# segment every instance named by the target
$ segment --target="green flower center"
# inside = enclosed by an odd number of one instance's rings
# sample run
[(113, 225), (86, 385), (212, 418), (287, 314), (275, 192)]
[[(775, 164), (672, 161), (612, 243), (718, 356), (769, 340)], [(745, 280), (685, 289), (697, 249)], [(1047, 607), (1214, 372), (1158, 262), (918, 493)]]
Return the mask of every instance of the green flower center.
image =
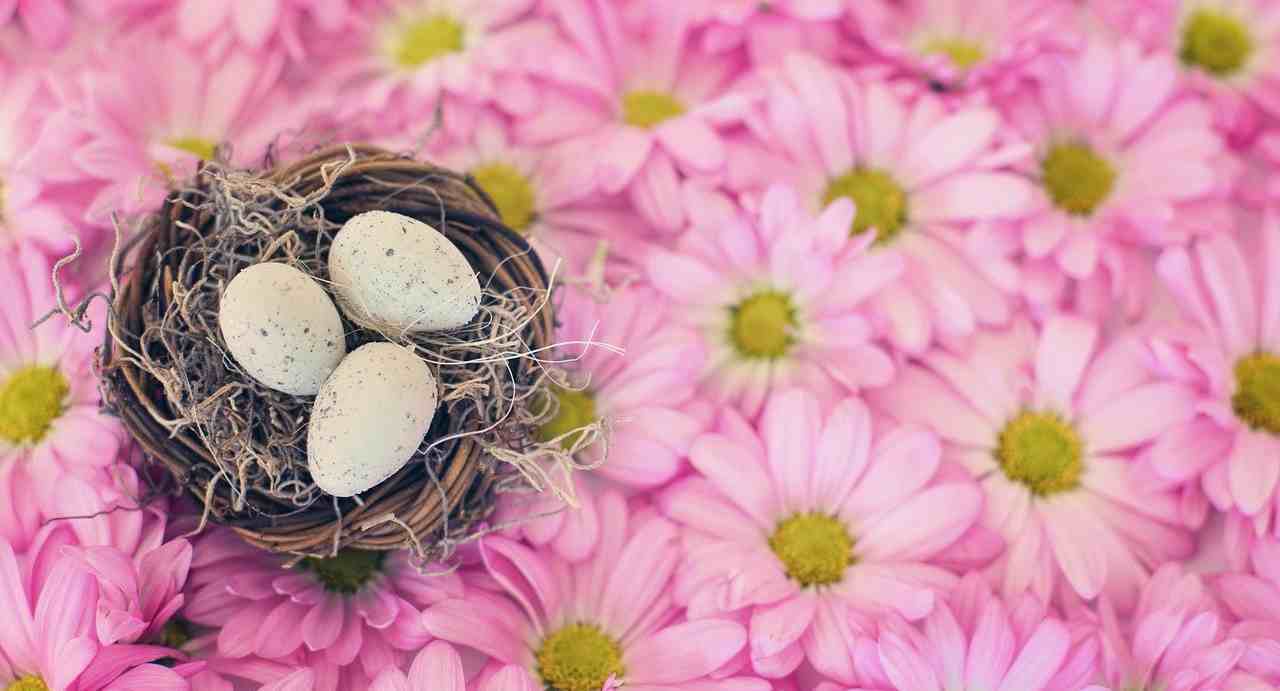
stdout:
[(683, 114), (686, 110), (685, 106), (672, 95), (659, 91), (642, 89), (628, 92), (622, 97), (622, 119), (626, 124), (647, 129), (651, 128), (665, 121)]
[(796, 514), (780, 522), (769, 540), (769, 546), (785, 567), (788, 577), (805, 587), (830, 585), (842, 581), (846, 568), (854, 562), (853, 549), (854, 541), (841, 521), (832, 516), (816, 512)]
[(64, 401), (70, 390), (65, 378), (55, 367), (31, 366), (13, 372), (0, 387), (0, 438), (12, 444), (35, 444), (43, 439), (53, 423), (64, 411)]
[(470, 173), (476, 182), (493, 201), (504, 224), (516, 231), (525, 231), (534, 221), (536, 204), (534, 189), (529, 178), (512, 165), (501, 163), (489, 163), (475, 167)]
[(336, 556), (327, 558), (304, 558), (300, 565), (302, 569), (310, 570), (327, 591), (337, 593), (352, 594), (357, 592), (380, 572), (386, 553), (381, 551), (369, 551), (354, 549), (342, 549)]
[(599, 691), (613, 674), (620, 678), (624, 673), (621, 648), (617, 642), (594, 625), (584, 623), (568, 624), (546, 637), (536, 653), (537, 671), (548, 691)]
[(880, 169), (856, 168), (849, 172), (830, 180), (823, 194), (822, 201), (824, 206), (842, 197), (852, 199), (856, 206), (856, 213), (851, 230), (851, 234), (859, 234), (871, 229), (876, 229), (878, 243), (885, 244), (896, 238), (907, 222), (908, 206), (906, 192), (890, 175)]
[(401, 29), (392, 51), (392, 56), (395, 62), (405, 68), (416, 68), (428, 62), (449, 54), (461, 52), (465, 45), (465, 28), (461, 22), (445, 14), (435, 14), (410, 22)]
[(730, 309), (730, 342), (742, 357), (753, 359), (775, 359), (784, 356), (793, 342), (794, 328), (797, 324), (796, 311), (789, 296), (781, 292), (766, 291), (752, 295)]
[(190, 136), (169, 139), (166, 144), (171, 147), (194, 155), (203, 160), (213, 160), (215, 156), (216, 146), (216, 142), (206, 138)]
[(32, 676), (24, 676), (6, 686), (5, 691), (49, 691), (49, 687), (46, 684), (40, 677)]
[(942, 55), (950, 59), (954, 66), (962, 70), (968, 70), (985, 58), (986, 54), (982, 45), (974, 41), (961, 38), (939, 38), (930, 39), (922, 47), (920, 51), (927, 55)]
[(1009, 479), (1027, 486), (1036, 496), (1047, 496), (1077, 488), (1083, 469), (1083, 444), (1072, 426), (1056, 413), (1024, 411), (1007, 423), (999, 436), (996, 456), (1002, 470)]
[(176, 649), (180, 648), (192, 639), (194, 634), (190, 623), (179, 617), (174, 617), (168, 621), (162, 629), (159, 636), (159, 644), (167, 647)]
[(1253, 51), (1253, 40), (1248, 26), (1238, 18), (1224, 12), (1201, 8), (1194, 11), (1187, 19), (1182, 30), (1179, 58), (1185, 65), (1200, 68), (1218, 77), (1228, 77), (1236, 73), (1243, 67)]
[(1253, 429), (1280, 435), (1280, 356), (1265, 351), (1242, 357), (1235, 365), (1236, 391), (1232, 398), (1232, 407), (1238, 418)]
[(1051, 147), (1042, 162), (1042, 183), (1054, 204), (1067, 213), (1088, 217), (1111, 194), (1117, 174), (1111, 164), (1088, 146), (1080, 143), (1062, 143)]
[(566, 450), (572, 449), (577, 444), (583, 433), (582, 429), (594, 423), (598, 419), (594, 397), (589, 391), (568, 389), (553, 385), (550, 393), (555, 399), (557, 406), (554, 416), (542, 424), (537, 431), (539, 441), (548, 442), (561, 437), (561, 446)]

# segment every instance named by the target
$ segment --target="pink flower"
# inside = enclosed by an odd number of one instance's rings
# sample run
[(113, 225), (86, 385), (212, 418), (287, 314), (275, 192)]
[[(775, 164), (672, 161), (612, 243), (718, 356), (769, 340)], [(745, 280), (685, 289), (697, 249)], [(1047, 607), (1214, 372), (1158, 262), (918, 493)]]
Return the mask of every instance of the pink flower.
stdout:
[(967, 578), (946, 602), (940, 602), (926, 619), (910, 626), (895, 619), (887, 620), (862, 658), (868, 680), (863, 686), (901, 691), (941, 691), (945, 689), (1016, 689), (1020, 691), (1076, 691), (1097, 674), (1098, 640), (1081, 634), (1031, 596), (1022, 596), (1007, 604), (995, 597), (977, 577)]
[(66, 0), (2, 0), (0, 4), (0, 25), (7, 24), (17, 18), (23, 29), (38, 46), (47, 49), (56, 49), (63, 46), (72, 33), (73, 17)]
[[(159, 691), (185, 691), (190, 687), (179, 671), (148, 663), (171, 655), (173, 651), (160, 646), (104, 645), (94, 636), (94, 615), (99, 595), (96, 580), (73, 560), (63, 558), (56, 561), (43, 579), (33, 581), (23, 576), (23, 568), (8, 542), (0, 538), (0, 682), (11, 688), (46, 688), (50, 691), (134, 691), (143, 688)], [(33, 556), (32, 562), (50, 558)]]
[(258, 162), (269, 145), (288, 130), (299, 127), (312, 106), (305, 94), (286, 94), (275, 87), (284, 61), (276, 56), (258, 60), (237, 52), (214, 64), (207, 64), (187, 45), (144, 31), (113, 47), (97, 66), (85, 70), (80, 117), (66, 121), (81, 126), (85, 136), (73, 159), (85, 177), (103, 185), (88, 210), (90, 220), (103, 221), (112, 210), (127, 213), (154, 210), (169, 184), (191, 175), (198, 160), (213, 158), (216, 146), (227, 143), (232, 161), (242, 165)]
[(328, 681), (317, 688), (336, 689), (339, 672), (371, 678), (403, 657), (403, 651), (416, 650), (430, 640), (418, 619), (420, 609), (440, 599), (461, 596), (461, 582), (455, 573), (419, 572), (408, 552), (367, 552), (347, 549), (328, 559), (306, 558), (291, 569), (283, 568), (284, 560), (243, 543), (231, 531), (216, 529), (197, 539), (183, 618), (200, 627), (218, 627), (217, 654), (229, 658), (257, 657), (293, 661), (300, 655)]
[(1135, 612), (1130, 617), (1119, 617), (1104, 597), (1100, 602), (1098, 617), (1089, 616), (1085, 623), (1096, 630), (1102, 644), (1101, 685), (1089, 689), (1178, 689), (1197, 691), (1227, 688), (1224, 683), (1236, 670), (1246, 648), (1244, 641), (1228, 636), (1227, 627), (1215, 601), (1198, 576), (1184, 573), (1179, 566), (1170, 564), (1158, 569), (1143, 589)]
[(468, 685), (464, 675), (463, 662), (456, 650), (449, 644), (443, 641), (434, 641), (417, 654), (407, 675), (398, 668), (387, 669), (374, 679), (369, 691), (466, 691), (472, 689), (479, 691), (541, 691), (544, 687), (527, 671), (516, 665), (508, 665), (488, 674), (482, 674), (475, 684)]
[(552, 51), (541, 59), (540, 73), (567, 93), (522, 119), (518, 126), (521, 138), (533, 142), (555, 141), (571, 134), (581, 138), (578, 151), (590, 152), (590, 159), (578, 163), (593, 168), (598, 190), (611, 195), (625, 192), (640, 215), (657, 228), (668, 233), (682, 227), (688, 218), (679, 193), (682, 176), (718, 173), (725, 161), (725, 147), (716, 126), (735, 107), (732, 100), (719, 100), (743, 66), (731, 56), (708, 55), (694, 48), (690, 4), (669, 0), (649, 9), (643, 20), (624, 21), (617, 3), (602, 0), (567, 0), (556, 5), (561, 23), (572, 40), (575, 51)]
[(1153, 453), (1153, 462), (1162, 474), (1174, 478), (1194, 478), (1203, 473), (1202, 484), (1210, 500), (1220, 510), (1234, 509), (1252, 518), (1257, 534), (1267, 534), (1275, 524), (1280, 480), (1280, 223), (1272, 216), (1256, 232), (1213, 235), (1184, 248), (1172, 248), (1159, 259), (1157, 270), (1188, 318), (1190, 329), (1156, 338), (1153, 343), (1163, 373), (1169, 380), (1186, 382), (1198, 389), (1198, 418), (1169, 432)]
[(1177, 383), (1155, 380), (1148, 370), (1140, 344), (1133, 338), (1100, 342), (1098, 326), (1075, 316), (1054, 316), (1037, 329), (1020, 319), (1004, 331), (979, 333), (969, 355), (963, 358), (939, 350), (903, 370), (893, 384), (868, 395), (887, 415), (934, 429), (947, 444), (946, 455), (980, 479), (986, 494), (985, 525), (1003, 535), (1009, 549), (992, 570), (1009, 598), (1028, 590), (1041, 599), (1091, 599), (1105, 592), (1121, 611), (1129, 611), (1150, 570), (1168, 561), (1190, 557), (1195, 546), (1184, 524), (1189, 521), (1185, 483), (1152, 480), (1134, 458), (1136, 452), (1195, 415), (1195, 393)]
[(159, 637), (166, 624), (181, 607), (184, 601), (183, 591), (192, 557), (191, 544), (179, 538), (135, 557), (112, 547), (100, 546), (67, 549), (69, 555), (98, 580), (99, 589), (97, 631), (99, 641), (105, 644), (154, 640)]
[(487, 579), (474, 579), (479, 587), (490, 579), (500, 592), (469, 588), (465, 598), (446, 600), (425, 610), (422, 621), (434, 636), (475, 649), (491, 658), (491, 665), (519, 665), (544, 686), (562, 691), (592, 691), (617, 684), (644, 689), (715, 689), (768, 690), (768, 683), (744, 678), (724, 679), (734, 671), (726, 668), (746, 643), (746, 632), (738, 622), (713, 618), (685, 622), (670, 598), (670, 578), (679, 560), (675, 526), (644, 508), (630, 513), (624, 499), (613, 491), (596, 497), (602, 535), (593, 556), (574, 563), (552, 554), (543, 554), (502, 536), (487, 536), (480, 543)]
[(1139, 3), (1096, 3), (1104, 10), (1100, 12), (1121, 34), (1139, 36), (1147, 46), (1177, 57), (1182, 73), (1194, 88), (1212, 99), (1217, 122), (1227, 130), (1238, 144), (1248, 144), (1269, 118), (1280, 116), (1280, 7), (1267, 0), (1152, 0)]
[(681, 237), (674, 251), (656, 250), (647, 262), (649, 280), (671, 303), (670, 318), (693, 331), (709, 357), (700, 377), (713, 399), (738, 403), (749, 416), (755, 416), (769, 392), (788, 385), (805, 385), (829, 397), (847, 390), (888, 383), (894, 366), (888, 354), (873, 342), (879, 333), (866, 304), (895, 280), (902, 271), (902, 258), (894, 251), (871, 251), (872, 236), (849, 236), (848, 229), (856, 211), (848, 200), (836, 200), (816, 217), (805, 211), (792, 190), (779, 186), (767, 191), (758, 214), (739, 210), (694, 226)]
[(772, 396), (756, 431), (730, 409), (721, 416), (719, 432), (698, 438), (689, 459), (700, 476), (682, 480), (660, 496), (662, 510), (682, 525), (685, 556), (675, 584), (674, 597), (688, 605), (692, 618), (733, 612), (750, 622), (749, 657), (756, 672), (768, 677), (786, 677), (804, 660), (829, 678), (853, 684), (853, 650), (847, 643), (858, 616), (895, 613), (914, 621), (930, 614), (938, 591), (954, 586), (955, 576), (935, 563), (981, 516), (982, 494), (968, 478), (944, 482), (939, 475), (941, 455), (937, 438), (922, 430), (903, 426), (873, 438), (870, 414), (858, 399), (845, 399), (825, 413), (812, 393), (791, 389)]
[[(93, 310), (94, 331), (85, 335), (58, 315), (34, 330), (29, 327), (56, 304), (51, 283), (51, 262), (27, 244), (0, 251), (0, 274), (7, 281), (0, 297), (0, 536), (23, 550), (43, 521), (51, 517), (92, 514), (107, 507), (120, 490), (113, 477), (131, 476), (131, 471), (114, 472), (123, 433), (118, 422), (99, 413), (99, 394), (93, 369), (94, 349), (102, 343), (103, 311)], [(89, 522), (75, 521), (76, 531), (93, 529)], [(75, 298), (76, 286), (68, 286), (69, 299)], [(109, 519), (91, 523), (104, 525)]]
[(1048, 52), (1065, 50), (1075, 41), (1072, 26), (1075, 10), (1070, 3), (1055, 0), (998, 0), (976, 3), (965, 0), (920, 0), (898, 3), (877, 0), (852, 4), (851, 24), (856, 34), (876, 52), (912, 76), (952, 87), (1007, 84), (1007, 79), (1020, 76), (1028, 64)]
[(975, 326), (1006, 323), (1013, 308), (1009, 293), (1017, 287), (1017, 271), (998, 244), (991, 241), (1001, 223), (1023, 217), (1035, 208), (1032, 183), (1008, 169), (1030, 154), (1025, 147), (1000, 141), (1004, 124), (997, 112), (973, 105), (948, 113), (939, 99), (915, 89), (902, 96), (901, 89), (879, 81), (861, 82), (810, 56), (794, 53), (751, 89), (759, 103), (746, 120), (749, 135), (736, 139), (730, 147), (725, 179), (732, 189), (758, 194), (775, 180), (793, 184), (805, 204), (817, 209), (840, 197), (854, 198), (858, 212), (846, 232), (876, 241), (876, 249), (892, 248), (907, 257), (907, 270), (873, 301), (886, 320), (893, 344), (912, 353), (920, 352), (936, 338), (955, 340), (972, 332)]
[(1036, 305), (1052, 307), (1072, 298), (1080, 308), (1099, 314), (1114, 313), (1119, 302), (1132, 312), (1143, 303), (1150, 284), (1150, 256), (1142, 249), (1170, 247), (1198, 234), (1215, 231), (1230, 223), (1225, 198), (1235, 181), (1235, 165), (1213, 127), (1210, 106), (1181, 89), (1174, 59), (1162, 54), (1143, 55), (1133, 42), (1109, 43), (1095, 39), (1077, 56), (1052, 61), (1043, 82), (1004, 103), (1009, 119), (1036, 151), (1018, 166), (1022, 174), (1036, 183), (1038, 211), (1016, 230), (1010, 228), (998, 244), (1022, 252), (1022, 292)]
[[(1226, 573), (1216, 576), (1213, 581), (1216, 593), (1229, 612), (1235, 617), (1237, 622), (1230, 630), (1230, 636), (1245, 642), (1246, 648), (1240, 660), (1240, 667), (1250, 674), (1274, 684), (1280, 684), (1280, 609), (1277, 605), (1280, 601), (1280, 543), (1270, 541), (1260, 545), (1251, 555), (1250, 567), (1246, 572)], [(1258, 688), (1268, 688), (1259, 683)]]

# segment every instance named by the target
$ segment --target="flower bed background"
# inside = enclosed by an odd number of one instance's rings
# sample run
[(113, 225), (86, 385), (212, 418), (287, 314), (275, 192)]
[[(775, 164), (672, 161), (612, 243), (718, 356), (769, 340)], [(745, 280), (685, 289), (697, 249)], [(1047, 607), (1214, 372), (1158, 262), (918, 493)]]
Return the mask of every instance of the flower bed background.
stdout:
[[(1271, 0), (778, 0), (16, 0), (0, 4), (0, 566), (0, 690), (407, 689), (797, 689), (1271, 689), (1280, 685), (1280, 12)], [(104, 291), (117, 228), (124, 236), (204, 159), (254, 168), (348, 140), (389, 148), (468, 174), (558, 273), (557, 343), (601, 342), (626, 350), (567, 346), (548, 356), (576, 386), (558, 389), (560, 413), (539, 432), (544, 441), (598, 421), (609, 441), (580, 450), (571, 482), (578, 507), (564, 511), (551, 495), (505, 494), (479, 536), (442, 561), (420, 564), (410, 552), (343, 551), (329, 558), (266, 554), (212, 525), (148, 463), (117, 420), (101, 414), (93, 350), (102, 343), (106, 301), (89, 301), (90, 334), (58, 319), (30, 328), (52, 308)], [(53, 264), (79, 248), (80, 256), (52, 282)]]

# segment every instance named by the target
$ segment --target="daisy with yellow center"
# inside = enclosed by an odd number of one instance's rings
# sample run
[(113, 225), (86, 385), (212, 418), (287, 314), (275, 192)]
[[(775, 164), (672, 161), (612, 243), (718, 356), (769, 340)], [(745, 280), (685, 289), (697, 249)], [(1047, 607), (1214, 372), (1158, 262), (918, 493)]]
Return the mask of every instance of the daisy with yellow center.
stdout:
[[(435, 637), (482, 651), (498, 664), (521, 666), (548, 691), (598, 691), (610, 684), (668, 690), (699, 687), (741, 650), (747, 641), (744, 626), (727, 618), (708, 617), (688, 622), (667, 594), (679, 559), (676, 526), (660, 517), (629, 512), (624, 497), (614, 491), (596, 495), (587, 492), (581, 498), (601, 520), (601, 542), (585, 559), (573, 560), (497, 535), (484, 538), (481, 547), (486, 571), (502, 592), (470, 587), (464, 597), (443, 601), (427, 609), (422, 616), (426, 628)], [(555, 574), (554, 578), (527, 580), (512, 574)], [(741, 680), (729, 678), (718, 683), (733, 684)]]
[(697, 475), (673, 485), (660, 499), (661, 510), (681, 524), (688, 535), (685, 544), (698, 546), (682, 568), (681, 582), (691, 584), (693, 600), (744, 614), (751, 622), (751, 661), (756, 672), (769, 678), (788, 675), (804, 657), (820, 671), (843, 683), (852, 650), (838, 642), (838, 630), (814, 622), (845, 620), (854, 612), (878, 616), (891, 611), (911, 621), (925, 616), (934, 607), (934, 587), (945, 588), (954, 578), (933, 563), (980, 517), (981, 497), (976, 483), (934, 480), (941, 465), (940, 447), (931, 433), (903, 428), (873, 432), (870, 411), (857, 399), (840, 400), (829, 410), (807, 390), (789, 389), (771, 395), (758, 424), (752, 429), (737, 413), (723, 412), (716, 432), (697, 439), (689, 456)]
[(836, 391), (883, 383), (892, 375), (892, 363), (874, 341), (876, 336), (865, 302), (902, 271), (902, 258), (895, 253), (870, 251), (874, 235), (849, 233), (858, 222), (853, 202), (837, 197), (816, 217), (805, 211), (794, 192), (782, 186), (769, 189), (758, 215), (743, 213), (726, 228), (691, 231), (696, 238), (670, 252), (658, 251), (648, 263), (650, 281), (673, 303), (672, 316), (684, 326), (696, 330), (709, 358), (700, 378), (709, 391), (723, 400), (737, 402), (754, 415), (770, 391), (799, 381), (822, 391)]
[(1038, 328), (1021, 321), (1004, 331), (979, 334), (965, 360), (944, 352), (931, 353), (920, 365), (906, 368), (892, 385), (870, 395), (888, 415), (935, 430), (949, 446), (949, 455), (963, 464), (980, 482), (986, 495), (986, 525), (1004, 537), (1010, 557), (996, 564), (996, 574), (1009, 595), (1030, 591), (1047, 602), (1062, 582), (1081, 598), (1091, 599), (1105, 593), (1117, 607), (1128, 607), (1154, 564), (1186, 557), (1193, 544), (1178, 506), (1179, 488), (1143, 484), (1132, 471), (1139, 455), (1169, 430), (1192, 420), (1197, 413), (1191, 388), (1144, 374), (1142, 352), (1135, 341), (1119, 341), (1100, 348), (1098, 326), (1076, 316), (1054, 316)]
[(463, 53), (479, 39), (476, 28), (470, 25), (465, 12), (467, 3), (453, 0), (423, 0), (419, 2), (401, 3), (390, 16), (384, 18), (376, 31), (378, 49), (388, 69), (409, 73), (435, 66)]

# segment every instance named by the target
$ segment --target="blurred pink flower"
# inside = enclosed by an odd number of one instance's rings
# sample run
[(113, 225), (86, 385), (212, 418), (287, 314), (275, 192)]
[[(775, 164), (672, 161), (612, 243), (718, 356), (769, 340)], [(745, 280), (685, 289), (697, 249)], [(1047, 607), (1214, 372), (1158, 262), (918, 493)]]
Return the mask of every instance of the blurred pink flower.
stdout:
[(1169, 55), (1143, 55), (1134, 42), (1114, 44), (1094, 39), (1078, 56), (1053, 61), (1042, 81), (1004, 102), (1009, 120), (1035, 149), (1035, 154), (1016, 167), (1037, 185), (1038, 211), (1017, 229), (1009, 228), (993, 243), (1021, 253), (1022, 291), (1034, 304), (1051, 308), (1073, 297), (1077, 307), (1102, 316), (1124, 310), (1134, 313), (1144, 302), (1151, 285), (1151, 258), (1143, 249), (1168, 247), (1230, 225), (1230, 208), (1226, 202), (1239, 168), (1226, 153), (1225, 145), (1212, 126), (1212, 111), (1203, 100), (1187, 93), (1179, 83), (1176, 63)]
[(185, 605), (179, 615), (195, 625), (218, 628), (217, 653), (226, 658), (258, 657), (289, 662), (304, 656), (303, 662), (329, 681), (317, 687), (333, 690), (344, 667), (368, 680), (400, 659), (404, 651), (417, 650), (431, 639), (419, 621), (419, 609), (440, 600), (462, 595), (461, 581), (455, 573), (420, 573), (408, 552), (369, 552), (347, 549), (328, 559), (307, 558), (291, 569), (283, 568), (284, 559), (249, 546), (228, 530), (212, 529), (194, 541), (195, 548)]
[(1035, 192), (1030, 182), (1010, 169), (1031, 154), (1026, 146), (1003, 141), (1004, 124), (997, 111), (970, 105), (948, 113), (942, 102), (929, 94), (880, 81), (860, 81), (810, 56), (794, 53), (750, 88), (759, 104), (744, 122), (749, 134), (735, 138), (728, 149), (726, 180), (730, 188), (757, 194), (776, 181), (794, 185), (804, 204), (816, 209), (844, 196), (855, 200), (858, 212), (846, 232), (874, 242), (878, 252), (890, 248), (907, 258), (907, 269), (872, 301), (885, 318), (893, 345), (916, 354), (936, 339), (964, 339), (976, 326), (1007, 323), (1014, 306), (1009, 294), (1017, 288), (1017, 270), (989, 240), (1002, 223), (1020, 218), (1034, 211)]
[(1198, 576), (1184, 573), (1178, 565), (1169, 564), (1157, 570), (1143, 589), (1136, 609), (1131, 616), (1120, 617), (1105, 598), (1099, 602), (1098, 616), (1088, 615), (1085, 625), (1096, 630), (1101, 642), (1101, 685), (1088, 688), (1095, 690), (1123, 691), (1127, 689), (1181, 689), (1187, 691), (1205, 691), (1230, 688), (1225, 682), (1236, 670), (1247, 647), (1242, 640), (1228, 636), (1227, 625), (1214, 598)]
[[(993, 596), (978, 577), (969, 577), (925, 619), (913, 625), (894, 619), (887, 620), (864, 657), (866, 688), (900, 691), (942, 691), (946, 689), (1003, 689), (1023, 691), (1076, 691), (1097, 675), (1098, 640), (1083, 635), (1029, 594), (1006, 603)], [(831, 691), (821, 685), (816, 691)]]
[(1186, 481), (1168, 486), (1146, 481), (1133, 454), (1195, 414), (1195, 395), (1187, 386), (1154, 378), (1144, 366), (1142, 349), (1132, 337), (1102, 341), (1097, 325), (1078, 317), (1060, 314), (1036, 329), (1020, 318), (1004, 331), (979, 333), (966, 358), (935, 350), (918, 364), (905, 367), (891, 385), (868, 393), (873, 404), (896, 419), (934, 429), (947, 443), (946, 456), (979, 478), (986, 494), (984, 525), (1004, 535), (1009, 549), (992, 570), (1008, 598), (1029, 590), (1042, 600), (1092, 599), (1105, 592), (1122, 612), (1129, 611), (1151, 570), (1170, 560), (1189, 558), (1194, 549), (1183, 502)]
[(770, 187), (757, 214), (735, 209), (730, 216), (697, 224), (681, 236), (674, 250), (656, 250), (647, 261), (649, 281), (670, 301), (670, 320), (695, 332), (708, 357), (700, 375), (705, 391), (715, 400), (737, 403), (750, 418), (756, 415), (770, 391), (791, 385), (804, 385), (828, 398), (850, 390), (885, 384), (891, 379), (894, 365), (888, 354), (875, 342), (879, 332), (867, 305), (901, 274), (903, 261), (896, 251), (871, 249), (872, 236), (850, 236), (848, 230), (855, 213), (852, 202), (840, 198), (814, 217), (787, 187)]
[(719, 99), (745, 66), (731, 56), (707, 55), (694, 47), (690, 3), (665, 0), (650, 8), (645, 21), (623, 21), (619, 4), (603, 0), (564, 0), (553, 6), (575, 50), (550, 50), (539, 59), (539, 74), (558, 86), (559, 98), (548, 98), (543, 107), (526, 115), (517, 125), (520, 138), (539, 143), (575, 136), (581, 152), (590, 152), (590, 158), (579, 163), (591, 167), (597, 189), (608, 195), (625, 193), (639, 214), (660, 231), (672, 232), (684, 226), (687, 216), (680, 194), (681, 178), (719, 172), (725, 161), (725, 148), (716, 126), (726, 113), (735, 111), (735, 101)]
[(1152, 342), (1163, 374), (1170, 380), (1185, 382), (1197, 388), (1199, 417), (1165, 435), (1151, 456), (1159, 472), (1171, 478), (1194, 478), (1203, 473), (1203, 489), (1218, 510), (1236, 510), (1251, 518), (1259, 536), (1275, 530), (1280, 502), (1280, 334), (1280, 220), (1270, 216), (1259, 230), (1218, 234), (1166, 252), (1157, 263), (1157, 270), (1189, 321), (1188, 328), (1166, 332)]
[[(90, 310), (94, 325), (93, 333), (85, 334), (58, 315), (34, 330), (30, 326), (56, 304), (51, 278), (52, 262), (25, 243), (0, 251), (0, 275), (6, 278), (0, 298), (0, 536), (23, 550), (44, 520), (55, 516), (91, 514), (107, 507), (118, 486), (108, 469), (116, 463), (124, 432), (117, 421), (99, 413), (99, 393), (93, 367), (94, 349), (101, 344), (106, 315), (99, 309)], [(67, 287), (68, 300), (81, 292), (73, 285)], [(74, 521), (75, 530), (91, 530), (91, 526)]]
[(939, 592), (955, 586), (956, 577), (933, 561), (969, 531), (981, 514), (982, 496), (976, 485), (963, 476), (954, 482), (938, 480), (942, 452), (935, 436), (918, 428), (902, 427), (874, 436), (870, 413), (858, 399), (846, 399), (825, 413), (813, 394), (789, 389), (771, 397), (756, 431), (740, 416), (726, 409), (717, 432), (698, 438), (689, 459), (700, 476), (684, 479), (660, 495), (661, 509), (681, 524), (685, 556), (675, 581), (674, 596), (689, 607), (691, 618), (734, 614), (750, 620), (749, 656), (756, 672), (773, 679), (791, 674), (804, 659), (827, 678), (853, 684), (853, 649), (847, 644), (854, 615), (881, 616), (891, 612), (915, 621), (928, 615)]
[(0, 26), (7, 24), (16, 18), (24, 30), (38, 46), (47, 49), (57, 49), (63, 46), (72, 33), (73, 15), (65, 0), (0, 0)]
[(949, 89), (969, 89), (980, 84), (996, 89), (1009, 85), (1009, 80), (1024, 76), (1027, 65), (1047, 53), (1068, 50), (1078, 39), (1072, 27), (1074, 8), (1060, 0), (989, 0), (979, 3), (962, 0), (915, 0), (899, 3), (875, 0), (850, 5), (851, 25), (856, 35), (882, 57), (913, 77), (940, 84)]
[(725, 669), (747, 642), (744, 627), (734, 621), (712, 618), (684, 622), (670, 597), (670, 578), (679, 560), (675, 526), (646, 509), (630, 511), (620, 494), (608, 491), (597, 498), (602, 533), (594, 554), (588, 560), (571, 562), (501, 536), (488, 536), (479, 543), (487, 575), (499, 592), (488, 591), (480, 578), (464, 598), (445, 600), (425, 610), (422, 621), (434, 636), (477, 650), (491, 658), (491, 665), (519, 665), (548, 687), (562, 691), (594, 691), (614, 682), (639, 689), (732, 689), (744, 691), (768, 691), (768, 683), (745, 678), (727, 679), (735, 670)]
[(51, 691), (136, 691), (142, 688), (158, 691), (187, 691), (189, 684), (179, 671), (150, 663), (174, 654), (168, 647), (102, 644), (94, 635), (94, 619), (99, 593), (95, 578), (72, 559), (58, 559), (45, 578), (35, 583), (23, 578), (19, 560), (8, 541), (0, 537), (0, 682), (14, 689), (47, 689)]

